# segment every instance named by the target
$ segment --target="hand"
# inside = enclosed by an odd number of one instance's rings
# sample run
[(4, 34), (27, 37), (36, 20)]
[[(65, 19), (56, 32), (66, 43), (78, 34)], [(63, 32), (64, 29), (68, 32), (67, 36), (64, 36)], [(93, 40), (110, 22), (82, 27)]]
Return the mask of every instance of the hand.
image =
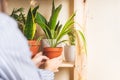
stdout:
[(45, 64), (45, 69), (48, 70), (55, 72), (58, 72), (58, 69), (60, 65), (62, 62), (62, 56), (59, 57), (47, 60)]
[(45, 56), (42, 55), (42, 52), (39, 52), (39, 53), (35, 55), (32, 59), (32, 60), (35, 64), (38, 68), (39, 67), (43, 64), (48, 60), (49, 60), (49, 58)]

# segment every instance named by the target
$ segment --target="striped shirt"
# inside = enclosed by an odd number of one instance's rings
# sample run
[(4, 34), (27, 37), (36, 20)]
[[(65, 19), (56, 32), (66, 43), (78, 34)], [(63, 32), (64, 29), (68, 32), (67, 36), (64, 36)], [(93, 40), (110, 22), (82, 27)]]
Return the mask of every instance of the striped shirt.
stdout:
[(39, 69), (35, 66), (31, 59), (31, 52), (30, 52), (28, 44), (26, 39), (23, 35), (18, 28), (18, 26), (15, 20), (6, 15), (2, 13), (0, 13), (0, 80), (53, 80), (54, 76), (53, 72), (45, 70)]

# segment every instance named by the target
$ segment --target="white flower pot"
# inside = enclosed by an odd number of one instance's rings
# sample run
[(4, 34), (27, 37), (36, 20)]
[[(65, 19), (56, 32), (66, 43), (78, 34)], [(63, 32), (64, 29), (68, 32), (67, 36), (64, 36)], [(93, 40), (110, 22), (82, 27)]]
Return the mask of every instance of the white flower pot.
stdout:
[(66, 61), (69, 62), (75, 62), (76, 47), (74, 45), (72, 46), (68, 46), (68, 45), (64, 47), (64, 56)]

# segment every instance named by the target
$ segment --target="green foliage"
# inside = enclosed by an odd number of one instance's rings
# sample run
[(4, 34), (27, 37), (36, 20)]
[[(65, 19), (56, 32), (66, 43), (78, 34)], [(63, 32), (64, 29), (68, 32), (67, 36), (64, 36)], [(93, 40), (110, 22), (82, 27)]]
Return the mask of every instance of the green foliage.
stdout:
[(28, 14), (27, 15), (27, 19), (25, 24), (24, 33), (25, 37), (26, 36), (28, 40), (32, 40), (34, 37), (36, 30), (36, 24), (35, 19), (37, 11), (37, 9), (40, 7), (38, 6), (34, 8), (35, 9), (30, 8)]
[[(83, 32), (79, 30), (76, 30), (73, 26), (74, 22), (75, 23), (73, 19), (74, 19), (75, 13), (72, 14), (66, 22), (65, 24), (61, 24), (59, 20), (58, 21), (58, 17), (62, 8), (62, 7), (61, 3), (59, 6), (55, 7), (54, 0), (53, 0), (52, 5), (51, 15), (49, 21), (47, 21), (45, 17), (40, 13), (38, 12), (37, 11), (39, 7), (39, 6), (34, 7), (36, 8), (31, 8), (31, 6), (28, 12), (27, 17), (25, 16), (24, 12), (24, 8), (13, 9), (13, 10), (10, 16), (14, 18), (18, 23), (19, 27), (28, 40), (32, 40), (34, 38), (36, 29), (36, 23), (41, 27), (44, 32), (47, 39), (50, 39), (48, 40), (49, 42), (51, 47), (55, 47), (59, 44), (68, 40), (64, 39), (66, 40), (62, 40), (60, 39), (64, 37), (62, 36), (68, 35), (69, 37), (69, 42), (71, 45), (75, 45), (75, 41), (77, 38), (79, 43), (80, 40), (79, 39), (82, 39), (82, 41), (84, 45), (85, 50), (87, 53), (86, 44), (86, 40)], [(81, 45), (81, 43), (78, 44)], [(40, 37), (39, 39), (41, 39)], [(79, 37), (80, 35), (80, 38)]]
[(55, 47), (59, 44), (66, 41), (67, 40), (61, 40), (62, 37), (71, 31), (72, 27), (73, 23), (74, 25), (74, 20), (73, 19), (75, 15), (75, 13), (73, 13), (73, 15), (68, 19), (64, 25), (60, 24), (60, 21), (57, 20), (60, 12), (62, 8), (62, 7), (61, 3), (56, 9), (55, 7), (54, 0), (53, 0), (52, 5), (51, 17), (50, 18), (48, 22), (45, 17), (40, 13), (37, 13), (36, 21), (40, 26), (43, 30), (45, 34), (47, 39), (55, 40), (57, 41), (53, 44), (51, 44), (51, 47)]
[(36, 6), (36, 7), (32, 9), (31, 6), (28, 12), (27, 17), (25, 15), (23, 12), (24, 12), (24, 8), (13, 9), (13, 10), (10, 16), (14, 18), (18, 23), (20, 29), (28, 40), (33, 40), (34, 36), (35, 36), (36, 28), (36, 24), (35, 20), (38, 8), (40, 7), (38, 6)]
[(17, 8), (19, 9), (14, 8), (10, 16), (14, 18), (18, 23), (19, 27), (19, 28), (23, 33), (23, 29), (25, 24), (25, 14), (22, 12), (24, 12), (24, 8)]
[(82, 30), (77, 30), (77, 29), (73, 27), (71, 31), (67, 34), (68, 36), (68, 42), (70, 42), (66, 45), (79, 45), (77, 46), (81, 48), (79, 49), (84, 49), (86, 54), (87, 52), (87, 45), (86, 47), (87, 43), (86, 45), (86, 39), (84, 34)]
[(68, 33), (68, 36), (69, 40), (68, 40), (70, 45), (75, 45), (75, 39), (76, 37), (74, 33), (76, 32), (72, 31)]
[(87, 45), (86, 47), (87, 43), (86, 45), (86, 40), (85, 36), (83, 32), (79, 30), (77, 30), (78, 32), (78, 34), (82, 40), (84, 49), (85, 49), (86, 55), (87, 53)]

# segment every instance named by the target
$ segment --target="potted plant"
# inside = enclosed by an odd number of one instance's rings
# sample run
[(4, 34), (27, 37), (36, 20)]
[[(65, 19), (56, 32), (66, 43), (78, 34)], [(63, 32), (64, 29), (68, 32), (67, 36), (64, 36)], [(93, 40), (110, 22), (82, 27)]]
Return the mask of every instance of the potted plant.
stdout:
[(67, 45), (64, 46), (64, 52), (65, 60), (68, 62), (75, 62), (75, 54), (77, 53), (77, 49), (76, 46), (78, 45), (80, 49), (83, 44), (83, 48), (84, 47), (86, 52), (87, 52), (86, 47), (86, 41), (84, 33), (83, 34), (82, 30), (77, 30), (77, 29), (73, 27), (73, 30), (72, 28), (71, 32), (68, 33), (68, 41)]
[[(40, 26), (44, 32), (47, 40), (50, 46), (48, 47), (44, 47), (43, 52), (44, 54), (50, 58), (52, 58), (60, 56), (62, 51), (62, 47), (57, 47), (60, 43), (64, 42), (67, 40), (62, 40), (63, 36), (67, 35), (67, 32), (68, 34), (71, 30), (73, 23), (74, 25), (74, 21), (73, 19), (75, 15), (75, 13), (68, 19), (64, 25), (60, 24), (60, 21), (57, 20), (58, 17), (62, 7), (61, 3), (58, 7), (55, 8), (54, 0), (52, 2), (52, 7), (51, 16), (48, 22), (45, 17), (40, 13), (37, 13), (36, 21)], [(57, 53), (60, 52), (60, 54)], [(57, 54), (59, 55), (56, 55)]]
[(76, 39), (75, 30), (73, 28), (72, 31), (68, 33), (68, 43), (66, 43), (66, 45), (64, 47), (64, 53), (65, 61), (70, 62), (75, 62), (75, 58), (76, 48), (75, 43), (76, 45)]
[(37, 10), (39, 7), (39, 6), (34, 7), (36, 8), (31, 8), (31, 6), (28, 12), (27, 17), (25, 17), (25, 14), (23, 12), (23, 8), (15, 9), (13, 10), (11, 15), (10, 16), (14, 18), (18, 23), (20, 29), (28, 40), (29, 46), (30, 46), (30, 50), (31, 50), (33, 54), (31, 55), (34, 56), (38, 51), (40, 46), (40, 42), (39, 42), (35, 40), (34, 39), (35, 34), (36, 30), (36, 22), (35, 21)]

